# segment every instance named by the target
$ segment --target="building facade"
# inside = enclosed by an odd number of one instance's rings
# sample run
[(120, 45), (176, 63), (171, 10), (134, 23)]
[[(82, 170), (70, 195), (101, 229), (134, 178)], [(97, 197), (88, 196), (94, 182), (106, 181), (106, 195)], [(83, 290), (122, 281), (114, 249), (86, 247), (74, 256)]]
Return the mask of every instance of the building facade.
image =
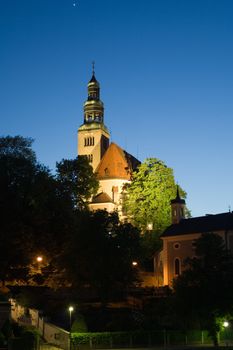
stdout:
[(176, 198), (171, 201), (172, 213), (172, 224), (163, 233), (160, 238), (163, 240), (163, 249), (155, 255), (155, 273), (159, 282), (159, 285), (167, 285), (172, 286), (173, 279), (180, 275), (185, 268), (185, 259), (195, 257), (195, 241), (202, 236), (200, 235), (211, 233), (217, 234), (222, 237), (225, 243), (226, 249), (233, 252), (233, 212), (221, 213), (222, 214), (209, 215), (192, 218), (185, 218), (184, 211), (185, 201), (181, 199), (178, 193)]

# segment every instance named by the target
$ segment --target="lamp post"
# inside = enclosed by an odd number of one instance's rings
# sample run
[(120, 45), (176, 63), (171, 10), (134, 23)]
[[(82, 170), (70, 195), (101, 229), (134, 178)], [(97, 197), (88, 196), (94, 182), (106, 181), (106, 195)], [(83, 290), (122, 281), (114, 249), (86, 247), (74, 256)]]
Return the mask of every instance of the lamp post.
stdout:
[(43, 257), (42, 256), (38, 256), (36, 257), (37, 265), (37, 273), (41, 273), (41, 264), (43, 260)]
[(69, 328), (71, 333), (72, 319), (72, 313), (74, 310), (73, 306), (69, 306), (68, 311), (69, 309), (69, 325), (70, 327)]
[(72, 319), (72, 312), (74, 311), (74, 307), (73, 306), (69, 306), (68, 310), (69, 312), (69, 349), (71, 349), (71, 335)]
[(223, 323), (224, 331), (224, 341), (226, 346), (228, 346), (228, 335), (226, 331), (229, 326), (229, 322), (228, 321), (224, 321)]

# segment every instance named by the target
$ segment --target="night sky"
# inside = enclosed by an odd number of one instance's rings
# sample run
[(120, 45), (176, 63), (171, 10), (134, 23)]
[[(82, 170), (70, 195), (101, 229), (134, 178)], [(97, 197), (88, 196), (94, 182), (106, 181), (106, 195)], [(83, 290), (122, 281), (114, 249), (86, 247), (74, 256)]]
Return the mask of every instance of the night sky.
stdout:
[(101, 85), (101, 98), (105, 105), (105, 123), (111, 131), (112, 140), (142, 161), (148, 157), (157, 157), (174, 169), (176, 181), (187, 191), (187, 205), (193, 216), (224, 212), (233, 209), (233, 168), (232, 153), (233, 139), (232, 135), (233, 125), (233, 0), (123, 0), (0, 0), (0, 105), (1, 135), (19, 135), (32, 137), (39, 161), (48, 166), (54, 171), (56, 162), (64, 158), (75, 158), (77, 153), (77, 129), (83, 121), (83, 104), (87, 96), (87, 83), (91, 77), (92, 61), (96, 62), (95, 66), (96, 76)]

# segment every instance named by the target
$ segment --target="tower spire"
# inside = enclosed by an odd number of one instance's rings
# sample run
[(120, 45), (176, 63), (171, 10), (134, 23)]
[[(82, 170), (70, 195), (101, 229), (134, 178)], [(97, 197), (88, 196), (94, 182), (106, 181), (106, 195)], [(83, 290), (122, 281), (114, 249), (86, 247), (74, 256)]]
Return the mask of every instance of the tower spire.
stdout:
[(179, 223), (181, 219), (184, 219), (185, 217), (185, 200), (180, 197), (179, 186), (177, 183), (176, 198), (172, 200), (171, 201), (172, 219), (172, 223), (175, 224)]
[(95, 74), (95, 63), (93, 60), (92, 65), (92, 75), (91, 79), (88, 84), (88, 95), (87, 100), (84, 104), (84, 124), (97, 123), (103, 123), (104, 119), (104, 105), (102, 101), (100, 99), (100, 87), (99, 83), (96, 79)]
[(177, 182), (177, 189), (176, 196), (176, 200), (180, 200), (181, 198), (180, 199), (179, 186)]
[(99, 83), (95, 77), (95, 63), (93, 60), (92, 65), (92, 76), (87, 86), (88, 93), (87, 98), (84, 104), (84, 120), (83, 124), (79, 127), (78, 132), (78, 155), (84, 155), (88, 157), (88, 159), (92, 166), (94, 171), (95, 171), (109, 145), (109, 141), (110, 135), (108, 130), (104, 123), (104, 105), (100, 98), (100, 87)]

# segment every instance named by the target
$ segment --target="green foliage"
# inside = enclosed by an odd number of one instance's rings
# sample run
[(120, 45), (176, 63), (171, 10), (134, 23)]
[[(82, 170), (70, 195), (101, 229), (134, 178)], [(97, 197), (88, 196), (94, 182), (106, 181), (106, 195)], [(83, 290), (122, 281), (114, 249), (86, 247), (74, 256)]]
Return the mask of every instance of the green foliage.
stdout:
[(74, 345), (74, 349), (78, 349), (79, 346), (92, 344), (93, 347), (100, 348), (105, 347), (109, 348), (112, 347), (116, 348), (125, 347), (125, 348), (132, 347), (138, 347), (171, 346), (179, 345), (180, 346), (193, 345), (199, 346), (202, 344), (210, 344), (210, 339), (208, 335), (207, 331), (193, 330), (183, 332), (185, 331), (177, 331), (166, 330), (156, 331), (143, 331), (121, 332), (112, 332), (90, 333), (72, 333), (72, 342)]
[(75, 159), (71, 160), (64, 159), (56, 165), (57, 167), (57, 179), (61, 184), (64, 192), (69, 195), (72, 200), (74, 207), (80, 210), (87, 209), (88, 205), (88, 201), (92, 195), (95, 195), (98, 189), (99, 184), (91, 166), (88, 161), (87, 157), (83, 156), (79, 156)]
[[(133, 224), (137, 226), (141, 230), (145, 232), (149, 223), (153, 223), (153, 231), (159, 234), (171, 223), (171, 215), (170, 200), (175, 198), (176, 192), (176, 186), (172, 169), (167, 167), (162, 161), (155, 158), (150, 158), (145, 160), (145, 162), (140, 165), (137, 172), (134, 172), (132, 182), (127, 188), (127, 195), (125, 199), (124, 206), (128, 214), (132, 219)], [(184, 190), (180, 189), (181, 196), (185, 196)]]
[(233, 257), (230, 253), (226, 251), (222, 238), (218, 235), (209, 233), (210, 234), (203, 234), (196, 242), (195, 258), (186, 260), (187, 268), (174, 282), (174, 287), (177, 304), (177, 308), (182, 315), (186, 317), (192, 317), (196, 316), (199, 320), (201, 327), (208, 329), (209, 333), (213, 340), (214, 344), (217, 344), (217, 334), (220, 330), (221, 318), (231, 315), (233, 315), (233, 297), (232, 293), (233, 287)]
[(84, 316), (82, 314), (78, 313), (76, 316), (76, 317), (72, 325), (71, 330), (72, 333), (84, 333), (88, 331), (86, 322), (85, 321)]

